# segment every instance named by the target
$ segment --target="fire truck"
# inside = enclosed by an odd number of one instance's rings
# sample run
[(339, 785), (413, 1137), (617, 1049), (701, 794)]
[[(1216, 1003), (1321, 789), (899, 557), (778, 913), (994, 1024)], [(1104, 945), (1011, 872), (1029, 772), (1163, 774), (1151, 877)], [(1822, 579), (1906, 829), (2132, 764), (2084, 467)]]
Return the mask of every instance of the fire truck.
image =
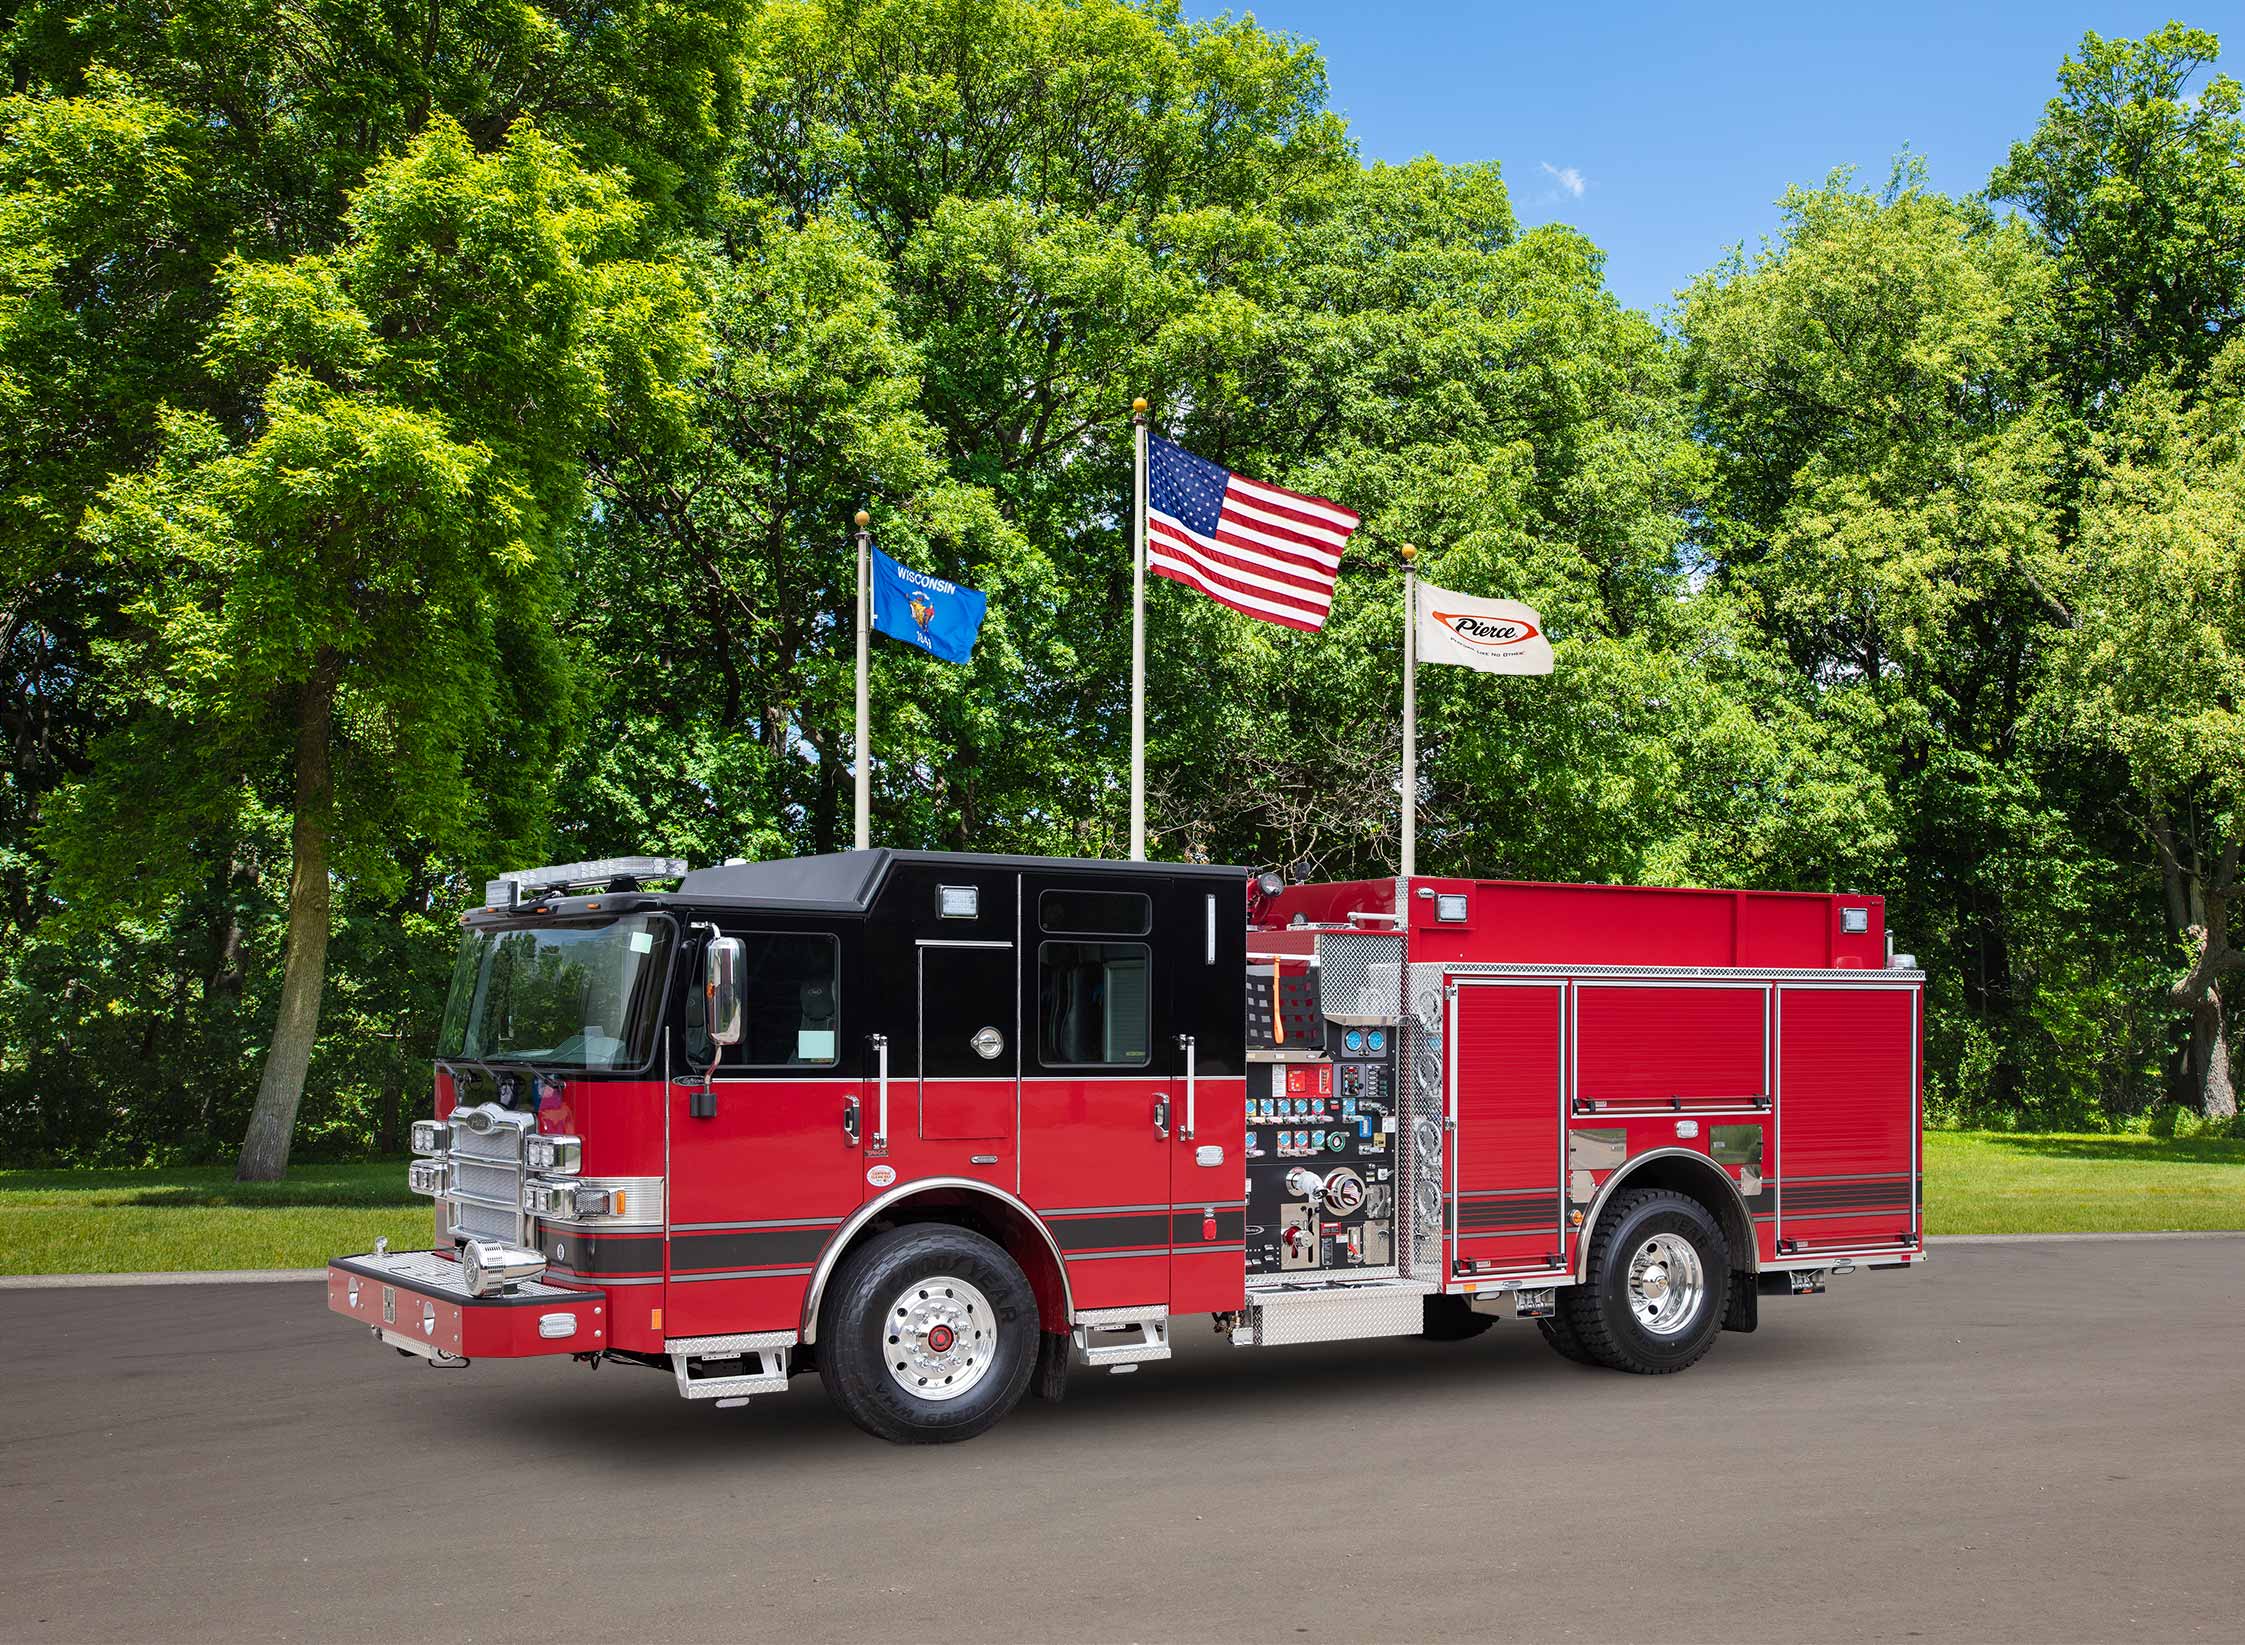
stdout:
[(414, 1124), (410, 1186), (436, 1202), (431, 1248), (335, 1258), (328, 1306), (433, 1365), (550, 1355), (662, 1370), (683, 1397), (737, 1406), (812, 1372), (859, 1427), (901, 1443), (971, 1438), (1031, 1394), (1057, 1401), (1075, 1367), (1125, 1372), (1168, 1358), (1179, 1321), (1198, 1314), (1243, 1349), (1396, 1335), (1462, 1341), (1513, 1313), (1569, 1360), (1647, 1375), (1685, 1370), (1725, 1331), (1754, 1331), (1762, 1297), (1819, 1293), (1832, 1276), (1921, 1262), (1921, 971), (1889, 943), (1878, 897), (1421, 878), (1297, 884), (1239, 868), (883, 850), (697, 868), (655, 857), (572, 864), (506, 874), (467, 915), (437, 1050), (433, 1117)]

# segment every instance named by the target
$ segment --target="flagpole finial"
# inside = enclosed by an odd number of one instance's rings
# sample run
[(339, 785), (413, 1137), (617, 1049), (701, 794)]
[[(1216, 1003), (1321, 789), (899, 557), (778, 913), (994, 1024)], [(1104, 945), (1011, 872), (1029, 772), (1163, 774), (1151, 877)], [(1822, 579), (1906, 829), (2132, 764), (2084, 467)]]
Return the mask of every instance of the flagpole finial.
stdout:
[(1399, 546), (1398, 552), (1407, 567), (1414, 562), (1419, 551), (1413, 544), (1405, 543)]
[(854, 516), (855, 527), (862, 531), (870, 525), (870, 516), (868, 512), (861, 509)]
[(1134, 418), (1143, 418), (1148, 409), (1148, 401), (1142, 397), (1133, 398), (1131, 407)]

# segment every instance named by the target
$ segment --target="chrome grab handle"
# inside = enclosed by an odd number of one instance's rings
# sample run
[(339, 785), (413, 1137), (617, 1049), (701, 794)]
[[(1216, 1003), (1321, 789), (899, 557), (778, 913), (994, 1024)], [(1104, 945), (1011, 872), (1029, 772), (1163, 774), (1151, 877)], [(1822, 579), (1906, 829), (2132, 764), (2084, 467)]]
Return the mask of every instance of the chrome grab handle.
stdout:
[(1180, 1134), (1181, 1140), (1192, 1141), (1195, 1135), (1196, 1111), (1196, 1063), (1195, 1036), (1181, 1034), (1178, 1038), (1185, 1053), (1185, 1105), (1183, 1125)]
[(1169, 1124), (1170, 1110), (1169, 1099), (1166, 1093), (1157, 1094), (1154, 1104), (1153, 1123), (1158, 1137), (1166, 1140), (1169, 1135)]
[(876, 1151), (885, 1151), (888, 1145), (889, 1089), (888, 1054), (888, 1039), (886, 1035), (876, 1034), (872, 1036), (877, 1065), (877, 1112), (875, 1132), (871, 1140), (871, 1148)]
[(845, 1097), (842, 1127), (849, 1144), (855, 1146), (859, 1138), (860, 1118), (860, 1100), (853, 1094)]

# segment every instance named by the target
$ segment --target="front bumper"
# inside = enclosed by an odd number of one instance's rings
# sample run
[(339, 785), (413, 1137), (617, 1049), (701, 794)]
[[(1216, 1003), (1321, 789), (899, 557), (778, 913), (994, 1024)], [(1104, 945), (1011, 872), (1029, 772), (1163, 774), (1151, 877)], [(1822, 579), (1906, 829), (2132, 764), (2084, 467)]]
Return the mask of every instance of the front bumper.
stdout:
[(386, 1344), (440, 1362), (454, 1363), (477, 1357), (528, 1357), (600, 1352), (608, 1345), (604, 1295), (521, 1281), (503, 1293), (478, 1297), (467, 1292), (457, 1262), (431, 1252), (381, 1253), (335, 1258), (328, 1264), (327, 1291), (330, 1310), (370, 1327)]

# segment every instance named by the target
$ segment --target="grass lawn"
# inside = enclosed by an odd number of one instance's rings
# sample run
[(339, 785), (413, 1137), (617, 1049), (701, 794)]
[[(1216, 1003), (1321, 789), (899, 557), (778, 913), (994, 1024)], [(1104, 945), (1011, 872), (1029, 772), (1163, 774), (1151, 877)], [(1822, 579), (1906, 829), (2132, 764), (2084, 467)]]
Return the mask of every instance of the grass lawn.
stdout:
[(431, 1203), (406, 1192), (404, 1162), (295, 1166), (284, 1183), (236, 1184), (230, 1166), (150, 1170), (0, 1171), (0, 1275), (204, 1269), (318, 1267), (331, 1255), (369, 1250), (381, 1235), (400, 1248), (426, 1247), (434, 1229)]
[(1935, 1131), (1924, 1136), (1926, 1230), (1930, 1234), (2245, 1229), (2245, 1140), (2210, 1139), (2164, 1140), (2142, 1135), (2034, 1134)]
[[(0, 1275), (243, 1268), (317, 1267), (333, 1254), (369, 1250), (380, 1235), (402, 1249), (424, 1245), (432, 1232), (429, 1202), (406, 1193), (402, 1160), (367, 1164), (298, 1166), (284, 1184), (237, 1184), (227, 1167), (66, 1172), (0, 1171)], [(1927, 1227), (1930, 1234), (2245, 1228), (2245, 1140), (2164, 1141), (2144, 1136), (1930, 1132), (1925, 1137)]]

